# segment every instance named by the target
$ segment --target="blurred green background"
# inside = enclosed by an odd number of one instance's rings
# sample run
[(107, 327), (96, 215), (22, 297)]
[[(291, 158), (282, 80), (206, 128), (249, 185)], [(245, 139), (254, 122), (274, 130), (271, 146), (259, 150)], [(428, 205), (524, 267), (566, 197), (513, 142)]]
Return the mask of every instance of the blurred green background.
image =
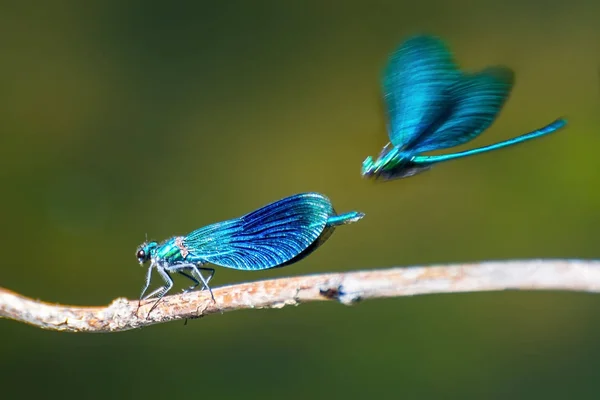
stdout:
[[(146, 236), (160, 240), (217, 221), (236, 217), (275, 200), (302, 191), (320, 191), (330, 197), (338, 211), (362, 210), (368, 216), (358, 224), (337, 230), (329, 242), (306, 260), (285, 269), (252, 273), (218, 269), (214, 285), (300, 274), (422, 264), (517, 258), (597, 258), (600, 228), (600, 80), (600, 4), (596, 1), (457, 0), (453, 1), (266, 1), (126, 2), (110, 1), (0, 2), (0, 106), (2, 286), (35, 298), (68, 304), (101, 305), (121, 296), (137, 298), (145, 276), (133, 253)], [(176, 322), (118, 334), (71, 334), (48, 332), (11, 321), (1, 320), (0, 392), (3, 398), (198, 398), (291, 399), (340, 398), (595, 398), (600, 388), (600, 297), (574, 293), (492, 293), (429, 296), (373, 301), (349, 308), (330, 302), (280, 310), (242, 311), (184, 323)], [(571, 122), (566, 130), (521, 146), (442, 165), (414, 178), (379, 185), (360, 178), (360, 164), (367, 155), (377, 155), (387, 139), (379, 82), (387, 54), (410, 33), (432, 32), (447, 40), (462, 67), (473, 70), (504, 62), (515, 69), (518, 81), (499, 119), (487, 132), (464, 148), (492, 143), (535, 129), (564, 114)], [(176, 291), (188, 283), (177, 279)]]

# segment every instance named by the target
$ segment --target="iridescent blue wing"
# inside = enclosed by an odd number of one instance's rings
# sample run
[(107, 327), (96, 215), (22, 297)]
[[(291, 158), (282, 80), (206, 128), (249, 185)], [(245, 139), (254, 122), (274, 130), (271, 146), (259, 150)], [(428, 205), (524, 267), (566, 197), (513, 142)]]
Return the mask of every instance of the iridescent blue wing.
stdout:
[(239, 218), (214, 224), (198, 229), (184, 238), (183, 243), (189, 252), (188, 258), (200, 260), (225, 267), (243, 270), (258, 270), (276, 267), (292, 259), (304, 251), (317, 240), (325, 228), (329, 217), (334, 214), (330, 199), (318, 193), (304, 193), (285, 198), (270, 204)]
[(444, 120), (451, 102), (451, 97), (448, 90), (461, 76), (448, 49), (440, 39), (430, 36), (415, 36), (407, 40), (391, 55), (387, 66), (384, 72), (383, 87), (389, 122), (388, 127), (388, 134), (392, 144), (404, 148), (414, 147), (422, 136), (427, 135), (434, 131)]
[(453, 86), (452, 91), (454, 102), (452, 111), (448, 118), (437, 129), (434, 134), (424, 138), (417, 143), (413, 150), (418, 153), (454, 147), (463, 144), (473, 139), (489, 127), (496, 118), (508, 97), (514, 83), (514, 72), (506, 66), (488, 67), (479, 73), (464, 75), (462, 79)]

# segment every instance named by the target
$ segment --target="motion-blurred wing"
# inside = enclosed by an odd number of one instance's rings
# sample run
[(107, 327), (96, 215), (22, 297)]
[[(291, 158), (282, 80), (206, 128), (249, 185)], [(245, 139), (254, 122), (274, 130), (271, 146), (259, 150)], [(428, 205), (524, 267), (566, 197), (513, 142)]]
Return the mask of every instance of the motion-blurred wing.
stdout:
[(183, 243), (193, 257), (197, 257), (207, 262), (225, 267), (243, 270), (258, 270), (276, 267), (290, 260), (308, 248), (324, 230), (329, 216), (334, 213), (329, 198), (317, 193), (304, 193), (285, 198), (265, 206), (240, 218), (214, 224), (198, 229), (185, 237)]
[(415, 36), (407, 40), (391, 55), (387, 66), (384, 72), (383, 87), (389, 122), (388, 133), (390, 140), (394, 145), (409, 149), (417, 145), (420, 137), (434, 131), (436, 127), (443, 123), (451, 101), (451, 97), (448, 90), (461, 76), (446, 45), (438, 38), (430, 36)]
[(454, 147), (465, 143), (473, 139), (485, 130), (493, 123), (508, 97), (514, 82), (514, 72), (506, 67), (499, 66), (485, 69), (479, 73), (465, 75), (452, 89), (454, 100), (452, 112), (442, 125), (431, 135), (419, 141), (414, 148), (414, 152), (424, 152)]

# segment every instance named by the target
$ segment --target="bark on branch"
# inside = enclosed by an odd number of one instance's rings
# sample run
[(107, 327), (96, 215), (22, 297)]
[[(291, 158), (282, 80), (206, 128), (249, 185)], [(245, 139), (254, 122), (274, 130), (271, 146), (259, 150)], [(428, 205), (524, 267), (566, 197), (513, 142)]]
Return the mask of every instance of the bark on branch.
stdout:
[(503, 261), (421, 267), (378, 269), (361, 271), (310, 275), (244, 283), (212, 289), (216, 303), (205, 290), (165, 297), (149, 315), (153, 300), (144, 301), (138, 311), (138, 301), (118, 298), (106, 307), (83, 307), (53, 304), (31, 299), (5, 289), (0, 288), (0, 317), (23, 322), (43, 329), (72, 332), (119, 332), (174, 320), (197, 318), (212, 314), (244, 309), (277, 308), (314, 301), (336, 301), (346, 305), (369, 299), (444, 293), (479, 292), (509, 290), (548, 290), (561, 291), (600, 292), (600, 261), (574, 260), (525, 260), (521, 261)]

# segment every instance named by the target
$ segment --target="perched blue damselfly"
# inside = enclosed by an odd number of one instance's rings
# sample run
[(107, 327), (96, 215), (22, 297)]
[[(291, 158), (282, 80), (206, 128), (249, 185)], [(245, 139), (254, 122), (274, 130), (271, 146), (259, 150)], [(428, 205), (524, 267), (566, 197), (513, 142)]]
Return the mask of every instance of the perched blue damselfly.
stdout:
[[(215, 270), (204, 266), (210, 264), (240, 270), (254, 271), (286, 266), (301, 260), (319, 247), (330, 237), (336, 226), (353, 223), (361, 219), (365, 214), (358, 212), (351, 212), (337, 215), (328, 197), (318, 193), (303, 193), (284, 198), (238, 218), (212, 224), (196, 230), (185, 236), (177, 236), (160, 243), (152, 241), (144, 243), (137, 249), (136, 255), (140, 265), (149, 262), (145, 285), (142, 291), (141, 300), (157, 298), (152, 310), (173, 285), (171, 273), (179, 273), (195, 283), (185, 291), (194, 290), (200, 283), (213, 294), (208, 284)], [(153, 268), (157, 271), (166, 284), (145, 296), (150, 283)], [(206, 278), (202, 275), (202, 271), (210, 273)]]

